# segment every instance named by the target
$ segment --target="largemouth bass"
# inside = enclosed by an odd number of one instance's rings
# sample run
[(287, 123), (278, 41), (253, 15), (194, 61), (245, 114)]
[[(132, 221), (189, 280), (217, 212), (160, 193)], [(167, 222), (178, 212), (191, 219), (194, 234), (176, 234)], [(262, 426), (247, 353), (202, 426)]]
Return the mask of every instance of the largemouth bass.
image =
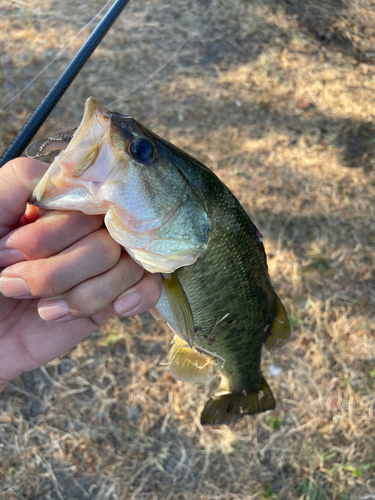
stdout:
[(261, 372), (261, 352), (263, 343), (270, 349), (284, 343), (291, 333), (285, 310), (272, 287), (268, 273), (266, 256), (260, 233), (229, 189), (203, 164), (155, 134), (131, 117), (107, 110), (90, 97), (86, 102), (82, 121), (65, 150), (58, 155), (34, 191), (31, 202), (47, 209), (79, 210), (87, 214), (105, 214), (105, 223), (112, 237), (147, 271), (164, 274), (162, 296), (153, 312), (156, 317), (164, 317), (175, 333), (170, 355), (170, 372), (175, 378), (187, 381), (202, 381), (208, 378), (214, 365), (222, 374), (219, 388), (206, 404), (201, 415), (202, 424), (233, 424), (245, 415), (275, 408), (275, 399)]

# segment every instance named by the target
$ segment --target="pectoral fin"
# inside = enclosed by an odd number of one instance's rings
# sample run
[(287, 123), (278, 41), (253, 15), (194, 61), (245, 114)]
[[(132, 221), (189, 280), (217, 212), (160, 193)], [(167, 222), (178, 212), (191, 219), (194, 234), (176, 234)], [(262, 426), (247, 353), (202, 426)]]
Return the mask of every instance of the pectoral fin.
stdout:
[(286, 343), (290, 336), (291, 330), (288, 318), (284, 307), (277, 295), (275, 295), (275, 317), (271, 327), (270, 332), (265, 341), (265, 345), (267, 349), (271, 351), (278, 347), (280, 347)]
[(210, 358), (207, 358), (201, 355), (197, 352), (189, 348), (184, 341), (177, 336), (175, 336), (170, 355), (170, 372), (173, 377), (179, 380), (197, 382), (202, 382), (208, 378), (212, 371), (212, 362)]
[(249, 392), (245, 391), (233, 393), (225, 391), (226, 383), (223, 388), (213, 395), (206, 404), (201, 415), (201, 423), (204, 425), (211, 425), (220, 424), (233, 425), (245, 415), (251, 415), (275, 408), (276, 403), (271, 391), (265, 379), (262, 376), (259, 385)]
[(169, 305), (175, 319), (177, 321), (179, 332), (191, 349), (193, 347), (194, 335), (194, 323), (193, 316), (189, 302), (184, 290), (175, 273), (163, 275), (164, 288), (167, 296)]

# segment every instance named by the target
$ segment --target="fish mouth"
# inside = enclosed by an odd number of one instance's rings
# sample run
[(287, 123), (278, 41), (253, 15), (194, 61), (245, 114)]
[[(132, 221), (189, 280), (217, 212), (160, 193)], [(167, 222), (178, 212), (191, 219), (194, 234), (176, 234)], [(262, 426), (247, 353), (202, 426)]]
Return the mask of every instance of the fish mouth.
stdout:
[(94, 205), (94, 200), (106, 179), (118, 162), (113, 157), (115, 152), (111, 146), (109, 138), (111, 121), (111, 115), (94, 97), (89, 97), (86, 101), (82, 120), (65, 150), (57, 156), (35, 188), (28, 202), (42, 208), (72, 210), (81, 210), (91, 214), (105, 213), (107, 207), (97, 205), (95, 209), (89, 208), (90, 204)]
[(133, 138), (132, 132), (123, 127), (119, 134), (118, 116), (122, 121), (131, 117), (108, 111), (93, 97), (89, 97), (86, 101), (82, 120), (65, 150), (57, 156), (35, 188), (30, 198), (29, 202), (41, 208), (59, 210), (78, 210), (89, 215), (107, 214), (111, 207), (128, 231), (134, 233), (134, 237), (141, 235), (152, 234), (155, 230), (169, 222), (178, 210), (181, 204), (181, 198), (186, 194), (184, 189), (174, 204), (164, 211), (157, 213), (147, 213), (147, 207), (140, 209), (138, 213), (133, 213), (134, 198), (125, 204), (121, 197), (121, 193), (126, 187), (130, 161), (124, 150), (124, 142)]

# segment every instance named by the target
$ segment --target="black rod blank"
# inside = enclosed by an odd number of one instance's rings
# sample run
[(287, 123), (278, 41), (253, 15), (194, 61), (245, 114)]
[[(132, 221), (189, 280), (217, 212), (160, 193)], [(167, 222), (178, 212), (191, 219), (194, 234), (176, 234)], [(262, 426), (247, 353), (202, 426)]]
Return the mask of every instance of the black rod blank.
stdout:
[(115, 2), (88, 38), (42, 101), (24, 125), (0, 159), (0, 167), (21, 154), (47, 118), (85, 63), (96, 48), (121, 12), (130, 0), (116, 0)]

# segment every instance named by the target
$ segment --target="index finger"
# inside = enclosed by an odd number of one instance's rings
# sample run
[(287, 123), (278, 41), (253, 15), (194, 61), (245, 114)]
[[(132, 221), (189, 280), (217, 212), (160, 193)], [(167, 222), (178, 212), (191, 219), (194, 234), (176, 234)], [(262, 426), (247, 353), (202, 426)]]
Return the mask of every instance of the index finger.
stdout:
[(0, 238), (8, 233), (17, 223), (24, 214), (28, 200), (35, 187), (45, 172), (48, 165), (37, 160), (26, 158), (17, 158), (7, 163), (4, 167), (0, 169)]

